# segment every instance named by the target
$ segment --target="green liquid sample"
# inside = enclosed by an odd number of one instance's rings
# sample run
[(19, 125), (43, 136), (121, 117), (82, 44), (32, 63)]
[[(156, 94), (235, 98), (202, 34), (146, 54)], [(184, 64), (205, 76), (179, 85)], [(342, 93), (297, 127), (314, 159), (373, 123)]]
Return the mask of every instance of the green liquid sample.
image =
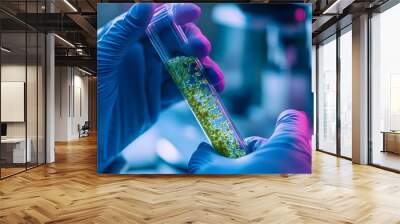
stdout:
[(203, 77), (201, 66), (195, 57), (178, 56), (166, 62), (166, 67), (176, 84), (178, 88), (188, 103), (192, 111), (217, 152), (224, 156), (232, 158), (237, 158), (246, 155), (244, 144), (236, 131), (231, 121), (226, 114), (215, 91), (205, 78)]

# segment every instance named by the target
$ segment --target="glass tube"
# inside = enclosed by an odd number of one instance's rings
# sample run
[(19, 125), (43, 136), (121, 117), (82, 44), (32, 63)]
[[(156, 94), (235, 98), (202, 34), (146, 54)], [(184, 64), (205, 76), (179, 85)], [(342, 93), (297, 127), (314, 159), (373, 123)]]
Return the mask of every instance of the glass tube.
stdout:
[(218, 94), (214, 88), (207, 80), (204, 74), (204, 70), (202, 65), (198, 58), (190, 56), (186, 56), (181, 52), (188, 40), (181, 27), (176, 24), (173, 19), (174, 11), (174, 4), (163, 4), (154, 15), (146, 31), (150, 41), (156, 50), (169, 73), (191, 109), (202, 129), (217, 152), (225, 157), (236, 158), (246, 155), (246, 146), (232, 122), (223, 105)]

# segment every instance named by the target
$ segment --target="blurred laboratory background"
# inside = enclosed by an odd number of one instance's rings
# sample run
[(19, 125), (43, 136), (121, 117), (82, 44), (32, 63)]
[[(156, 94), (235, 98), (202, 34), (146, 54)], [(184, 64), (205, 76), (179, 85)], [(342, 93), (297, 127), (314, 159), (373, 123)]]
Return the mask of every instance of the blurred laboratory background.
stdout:
[[(225, 75), (225, 89), (221, 95), (222, 100), (243, 138), (251, 136), (269, 137), (274, 131), (276, 119), (283, 110), (290, 109), (305, 111), (308, 116), (311, 130), (313, 126), (313, 102), (311, 68), (311, 4), (221, 4), (199, 3), (202, 10), (201, 17), (196, 23), (211, 42), (212, 48), (211, 57), (218, 63)], [(188, 161), (200, 142), (208, 141), (185, 102), (181, 102), (164, 111), (155, 125), (124, 149), (123, 154), (130, 161), (119, 173), (158, 173), (167, 174), (186, 173)], [(128, 9), (133, 4), (109, 3), (107, 4), (98, 4), (98, 11), (97, 24), (99, 28)]]

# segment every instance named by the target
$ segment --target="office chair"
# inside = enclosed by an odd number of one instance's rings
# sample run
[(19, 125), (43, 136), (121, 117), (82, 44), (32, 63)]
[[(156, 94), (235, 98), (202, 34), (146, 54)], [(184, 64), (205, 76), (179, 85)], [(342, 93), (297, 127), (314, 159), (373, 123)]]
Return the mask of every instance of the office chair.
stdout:
[(81, 127), (78, 123), (78, 126), (79, 138), (84, 137), (90, 136), (89, 135), (89, 130), (90, 128), (89, 121), (85, 121), (85, 122)]

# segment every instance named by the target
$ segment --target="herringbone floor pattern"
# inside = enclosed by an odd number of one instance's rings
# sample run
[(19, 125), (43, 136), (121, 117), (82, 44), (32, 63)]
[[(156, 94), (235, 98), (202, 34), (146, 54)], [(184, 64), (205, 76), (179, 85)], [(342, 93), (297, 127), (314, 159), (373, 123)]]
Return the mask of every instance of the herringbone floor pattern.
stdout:
[(67, 144), (58, 144), (56, 148), (56, 163), (40, 167), (7, 179), (0, 181), (0, 223), (222, 223), (375, 223), (400, 223), (400, 175), (368, 166), (351, 165), (351, 162), (318, 152), (314, 153), (313, 175), (292, 175), (288, 177), (266, 175), (256, 176), (142, 176), (116, 175), (97, 175), (96, 170), (96, 139), (92, 137)]

